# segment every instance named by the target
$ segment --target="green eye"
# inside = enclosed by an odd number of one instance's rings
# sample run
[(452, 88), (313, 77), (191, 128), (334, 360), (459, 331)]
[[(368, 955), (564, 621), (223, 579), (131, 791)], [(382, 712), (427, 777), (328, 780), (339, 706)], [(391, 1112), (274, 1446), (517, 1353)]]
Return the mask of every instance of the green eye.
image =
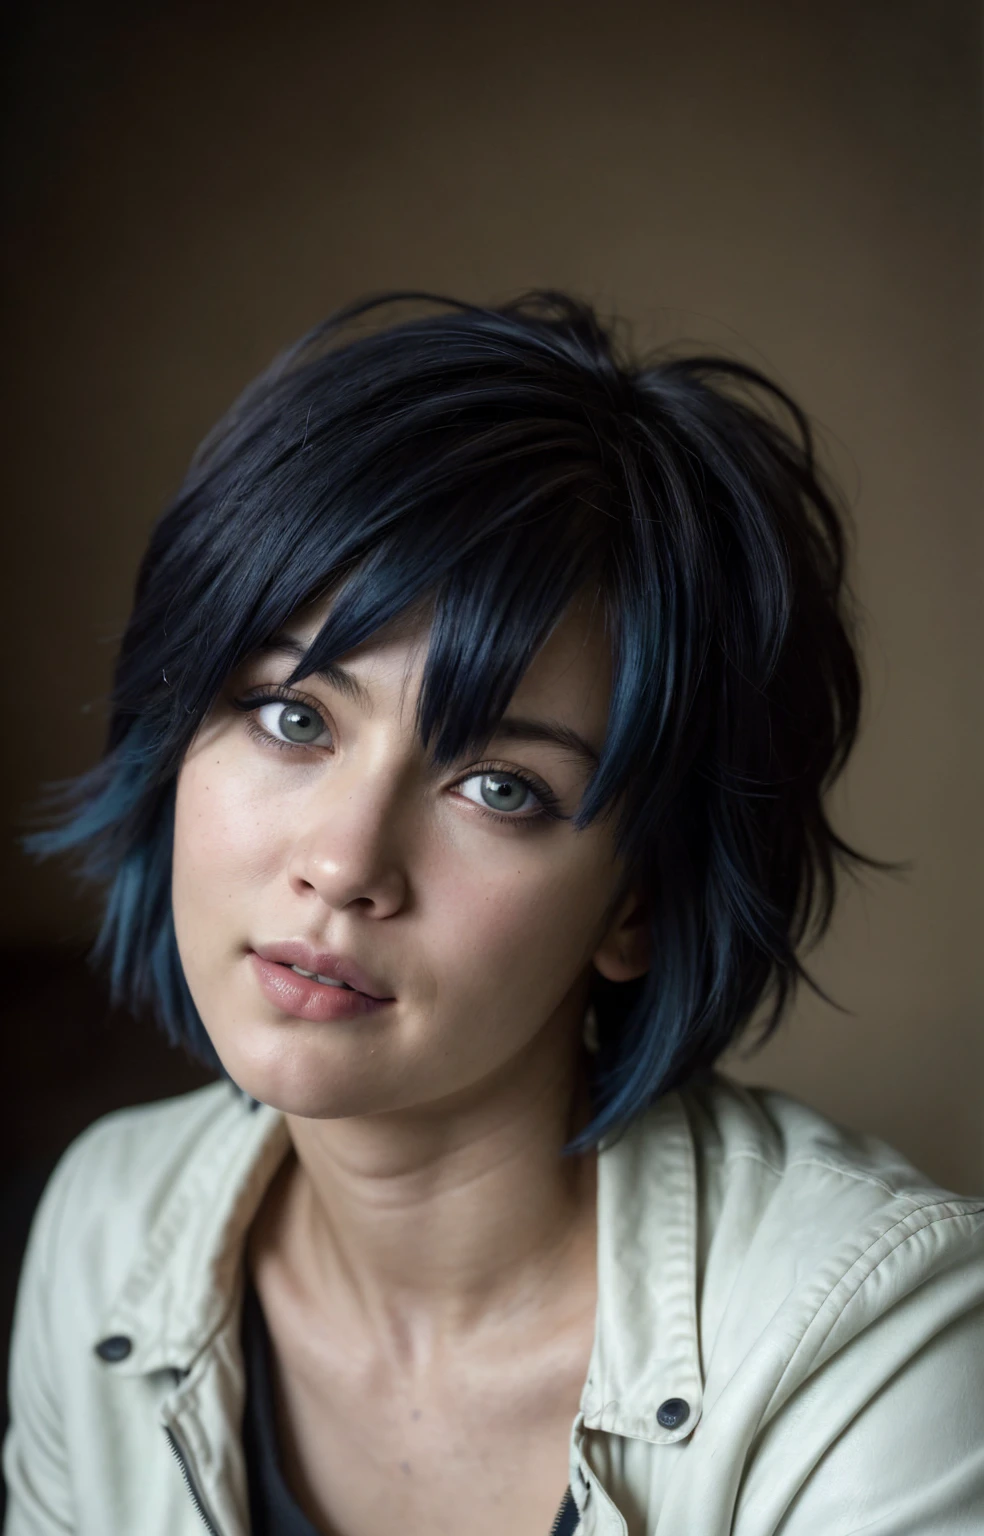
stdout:
[(325, 723), (313, 708), (304, 704), (274, 702), (263, 705), (257, 712), (260, 723), (269, 734), (277, 739), (299, 745), (314, 744), (325, 734)]

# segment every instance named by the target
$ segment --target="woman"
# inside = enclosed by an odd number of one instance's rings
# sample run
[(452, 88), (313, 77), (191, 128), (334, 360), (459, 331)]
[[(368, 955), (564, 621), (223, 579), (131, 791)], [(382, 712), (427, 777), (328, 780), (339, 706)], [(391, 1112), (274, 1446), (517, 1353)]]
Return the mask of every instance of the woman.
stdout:
[(154, 1008), (170, 1034), (219, 1068), (221, 1082), (184, 1098), (109, 1116), (70, 1148), (42, 1199), (22, 1280), (13, 1351), (8, 1533), (260, 1533), (653, 1533), (819, 1536), (968, 1532), (984, 1527), (984, 1207), (937, 1190), (884, 1145), (851, 1136), (781, 1094), (744, 1091), (712, 1066), (755, 1013), (773, 1025), (802, 974), (797, 950), (829, 921), (837, 865), (857, 858), (828, 824), (822, 799), (856, 734), (860, 685), (845, 606), (842, 526), (813, 466), (807, 423), (786, 396), (745, 367), (704, 358), (633, 363), (584, 305), (542, 294), (496, 310), (449, 304), (353, 334), (378, 306), (355, 307), (306, 340), (252, 387), (207, 442), (149, 544), (119, 662), (108, 751), (41, 850), (76, 849), (109, 893), (99, 948), (122, 998)]

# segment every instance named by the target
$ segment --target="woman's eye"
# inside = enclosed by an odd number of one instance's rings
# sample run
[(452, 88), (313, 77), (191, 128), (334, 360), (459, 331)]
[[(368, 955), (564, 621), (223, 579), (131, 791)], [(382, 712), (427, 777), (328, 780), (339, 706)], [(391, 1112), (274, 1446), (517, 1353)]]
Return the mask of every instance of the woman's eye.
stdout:
[(527, 811), (539, 805), (539, 801), (529, 785), (517, 777), (504, 773), (486, 772), (481, 774), (476, 774), (460, 782), (456, 789), (466, 798), (477, 804), (502, 813)]
[(259, 722), (265, 731), (276, 739), (295, 745), (307, 745), (316, 743), (326, 732), (325, 722), (312, 707), (299, 703), (285, 703), (277, 701), (264, 704), (256, 712)]

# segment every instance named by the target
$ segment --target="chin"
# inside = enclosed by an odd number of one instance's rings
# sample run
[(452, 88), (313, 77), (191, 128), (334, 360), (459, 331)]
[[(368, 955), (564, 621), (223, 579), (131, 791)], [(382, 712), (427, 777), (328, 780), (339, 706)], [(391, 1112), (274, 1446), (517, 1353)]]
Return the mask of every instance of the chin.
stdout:
[(257, 1022), (243, 1029), (241, 1024), (225, 1039), (221, 1030), (211, 1037), (213, 1045), (232, 1081), (249, 1096), (286, 1114), (300, 1118), (337, 1119), (383, 1112), (394, 1107), (380, 1082), (380, 1066), (375, 1045), (366, 1041), (326, 1036), (324, 1025), (278, 1022), (273, 1025)]

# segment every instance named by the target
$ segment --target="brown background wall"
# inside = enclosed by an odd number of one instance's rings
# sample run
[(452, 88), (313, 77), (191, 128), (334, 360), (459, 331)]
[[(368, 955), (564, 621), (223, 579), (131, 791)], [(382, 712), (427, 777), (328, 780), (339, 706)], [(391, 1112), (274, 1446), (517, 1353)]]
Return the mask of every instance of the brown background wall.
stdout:
[[(977, 6), (960, 0), (757, 0), (463, 4), (288, 4), (24, 7), (9, 123), (4, 529), (5, 806), (22, 818), (39, 782), (79, 771), (98, 753), (112, 653), (147, 530), (211, 420), (274, 351), (343, 300), (382, 286), (420, 286), (488, 300), (534, 284), (567, 286), (629, 316), (642, 339), (709, 342), (776, 372), (820, 422), (828, 455), (854, 503), (870, 694), (864, 737), (838, 803), (842, 826), (875, 855), (912, 860), (912, 873), (851, 892), (816, 970), (851, 1012), (842, 1016), (805, 997), (782, 1038), (740, 1072), (791, 1088), (843, 1119), (891, 1138), (944, 1182), (982, 1188), (981, 607), (976, 439), (979, 422), (980, 90)], [(31, 867), (9, 836), (2, 846), (1, 944), (35, 947), (35, 965), (84, 935), (89, 917), (59, 871)], [(62, 1062), (65, 1016), (38, 1047), (40, 1064)]]

